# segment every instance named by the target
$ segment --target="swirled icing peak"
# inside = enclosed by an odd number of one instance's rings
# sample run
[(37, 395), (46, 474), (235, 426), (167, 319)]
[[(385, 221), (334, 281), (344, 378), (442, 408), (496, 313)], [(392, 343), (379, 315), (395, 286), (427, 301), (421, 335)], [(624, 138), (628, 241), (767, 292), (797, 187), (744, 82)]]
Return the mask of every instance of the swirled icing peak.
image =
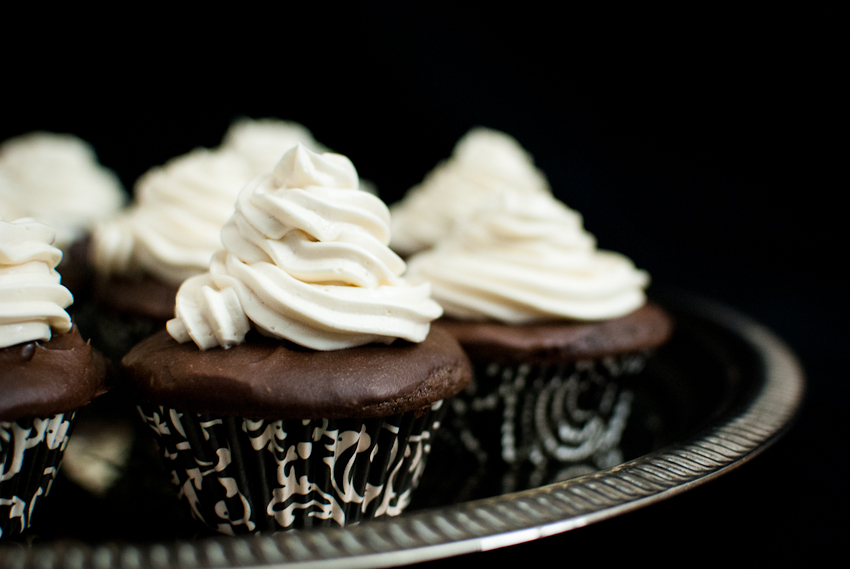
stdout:
[(61, 276), (54, 270), (62, 258), (62, 251), (52, 245), (56, 233), (47, 226), (30, 219), (22, 219), (11, 222), (0, 222), (0, 348), (37, 340), (50, 340), (53, 331), (60, 333), (68, 332), (71, 328), (71, 318), (65, 310), (73, 301), (72, 295), (60, 282)]
[(219, 231), (233, 213), (233, 206), (239, 191), (252, 176), (251, 170), (243, 158), (233, 153), (208, 150), (200, 148), (149, 171), (138, 180), (135, 190), (136, 197), (134, 205), (112, 220), (99, 224), (92, 235), (91, 262), (100, 275), (123, 275), (142, 272), (152, 275), (163, 281), (177, 285), (190, 276), (206, 271), (212, 255), (222, 247)]
[[(308, 129), (299, 123), (272, 118), (258, 119), (243, 118), (234, 122), (226, 133), (220, 148), (225, 151), (234, 152), (247, 160), (254, 175), (260, 175), (273, 170), (282, 154), (300, 143), (312, 150), (319, 153), (330, 152), (327, 148), (316, 140)], [(377, 195), (377, 189), (373, 183), (360, 177), (359, 184), (360, 189)]]
[(256, 175), (267, 173), (274, 168), (283, 153), (300, 143), (315, 151), (325, 152), (324, 147), (315, 140), (311, 132), (305, 127), (299, 123), (270, 118), (260, 119), (253, 119), (243, 118), (234, 122), (225, 134), (221, 148), (235, 152), (247, 160), (251, 167), (252, 172)]
[(617, 253), (597, 249), (595, 239), (583, 229), (581, 216), (548, 194), (524, 195), (511, 191), (496, 198), (470, 217), (434, 249), (416, 255), (409, 260), (408, 278), (412, 281), (427, 280), (431, 282), (434, 297), (443, 307), (448, 316), (469, 320), (495, 320), (514, 324), (555, 319), (596, 320), (623, 316), (645, 303), (644, 290), (648, 283), (648, 274), (636, 269), (630, 260)]
[(532, 158), (515, 139), (504, 133), (479, 127), (473, 129), (458, 142), (450, 159), (440, 164), (426, 176), (422, 183), (410, 190), (402, 201), (391, 206), (393, 224), (391, 247), (400, 254), (407, 255), (429, 248), (450, 231), (457, 220), (464, 218), (494, 196), (503, 191), (513, 191), (531, 194), (551, 192), (546, 178), (535, 166)]
[(439, 305), (429, 298), (429, 285), (410, 286), (401, 276), (406, 264), (388, 248), (390, 220), (388, 209), (375, 195), (359, 190), (356, 169), (346, 157), (332, 153), (317, 154), (300, 144), (286, 153), (271, 173), (253, 180), (239, 195), (234, 215), (221, 231), (225, 249), (214, 256), (208, 273), (186, 280), (176, 298), (176, 317), (167, 323), (168, 332), (179, 342), (193, 341), (202, 349), (239, 344), (252, 325), (265, 335), (282, 338), (315, 350), (333, 350), (376, 342), (389, 343), (399, 338), (418, 343), (426, 338), (431, 322), (442, 314)]
[[(100, 165), (93, 149), (88, 143), (72, 135), (35, 132), (8, 140), (0, 146), (0, 205), (0, 210), (12, 211), (22, 217), (32, 217), (46, 223), (56, 231), (56, 245), (64, 249), (92, 228), (97, 221), (111, 217), (123, 206), (126, 196), (118, 177), (110, 170)], [(18, 219), (4, 213), (4, 220)]]

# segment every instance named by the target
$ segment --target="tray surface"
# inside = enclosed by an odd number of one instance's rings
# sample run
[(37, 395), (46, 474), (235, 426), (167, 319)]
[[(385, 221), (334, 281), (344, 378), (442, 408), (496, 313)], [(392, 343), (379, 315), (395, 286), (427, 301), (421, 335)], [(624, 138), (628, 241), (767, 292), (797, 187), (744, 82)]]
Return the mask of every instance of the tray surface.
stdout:
[[(434, 454), (418, 493), (426, 496), (400, 517), (344, 528), (328, 528), (231, 538), (196, 532), (169, 538), (135, 528), (124, 535), (107, 520), (103, 529), (104, 540), (92, 540), (92, 528), (75, 534), (67, 523), (74, 517), (66, 511), (85, 507), (85, 502), (62, 501), (54, 488), (46, 522), (21, 539), (0, 545), (0, 567), (98, 567), (157, 568), (177, 565), (195, 567), (259, 567), (301, 562), (316, 567), (400, 565), (504, 547), (567, 531), (652, 504), (706, 482), (742, 464), (768, 447), (783, 433), (800, 407), (804, 389), (803, 373), (793, 353), (767, 329), (732, 310), (704, 299), (670, 299), (661, 302), (675, 315), (677, 326), (672, 342), (658, 352), (641, 377), (633, 420), (622, 443), (626, 462), (612, 468), (537, 487), (504, 493), (483, 487), (461, 500), (428, 488), (428, 470), (465, 476), (463, 469), (442, 469), (439, 464), (452, 458)], [(137, 524), (151, 525), (140, 513)]]

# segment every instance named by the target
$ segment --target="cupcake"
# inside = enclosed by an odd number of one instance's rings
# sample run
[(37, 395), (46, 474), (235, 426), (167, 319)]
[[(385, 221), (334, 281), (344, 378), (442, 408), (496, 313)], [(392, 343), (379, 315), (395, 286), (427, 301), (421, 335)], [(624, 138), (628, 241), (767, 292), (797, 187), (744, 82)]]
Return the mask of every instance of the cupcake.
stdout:
[(426, 176), (422, 183), (408, 191), (403, 200), (391, 206), (392, 222), (392, 240), (390, 245), (397, 253), (406, 256), (428, 249), (452, 230), (457, 220), (465, 217), (502, 191), (512, 191), (530, 195), (551, 193), (546, 178), (535, 166), (531, 155), (513, 138), (503, 132), (477, 127), (468, 132), (457, 144), (450, 159), (440, 164)]
[(224, 534), (357, 523), (375, 517), (401, 513), (420, 479), (433, 437), (446, 407), (442, 402), (463, 389), (470, 377), (469, 363), (456, 341), (447, 332), (429, 332), (431, 323), (442, 311), (430, 297), (428, 284), (410, 286), (401, 276), (406, 264), (389, 249), (389, 212), (379, 198), (358, 189), (358, 176), (349, 159), (332, 153), (316, 154), (300, 144), (285, 154), (273, 171), (252, 181), (239, 195), (234, 215), (221, 231), (225, 249), (214, 255), (208, 273), (187, 279), (179, 290), (174, 317), (163, 331), (135, 346), (121, 363), (139, 403), (140, 413), (155, 435), (179, 493), (199, 521)]
[(111, 218), (126, 202), (126, 192), (117, 176), (98, 162), (94, 149), (86, 142), (72, 135), (43, 132), (35, 132), (7, 140), (0, 147), (0, 220), (9, 221), (24, 217), (36, 218), (56, 231), (56, 244), (64, 253), (60, 269), (64, 283), (74, 294), (78, 304), (88, 292), (89, 278), (85, 249), (87, 239), (97, 221)]
[(106, 362), (82, 337), (65, 310), (73, 300), (69, 291), (60, 284), (60, 275), (54, 270), (62, 256), (61, 250), (51, 245), (55, 235), (48, 226), (26, 219), (0, 223), (0, 366), (0, 539), (16, 535), (28, 528), (37, 505), (49, 492), (71, 433), (76, 411), (105, 391)]
[(458, 339), (472, 361), (475, 377), (455, 409), (480, 445), (492, 472), (501, 469), (505, 491), (616, 465), (623, 459), (618, 446), (629, 415), (632, 395), (628, 378), (640, 371), (649, 353), (666, 341), (671, 332), (671, 320), (661, 308), (647, 302), (644, 291), (650, 278), (620, 254), (596, 249), (595, 239), (583, 229), (581, 216), (547, 193), (525, 194), (506, 192), (469, 217), (433, 249), (409, 259), (409, 280), (431, 282), (433, 297), (444, 307), (445, 317), (432, 328), (448, 331)]
[(94, 292), (98, 313), (92, 336), (98, 347), (116, 363), (136, 343), (161, 328), (174, 313), (174, 299), (180, 284), (189, 277), (206, 271), (214, 253), (221, 248), (220, 230), (233, 212), (233, 205), (239, 190), (253, 176), (250, 167), (242, 157), (229, 152), (196, 149), (146, 173), (136, 183), (134, 204), (115, 218), (97, 225), (92, 236), (90, 260), (96, 275)]

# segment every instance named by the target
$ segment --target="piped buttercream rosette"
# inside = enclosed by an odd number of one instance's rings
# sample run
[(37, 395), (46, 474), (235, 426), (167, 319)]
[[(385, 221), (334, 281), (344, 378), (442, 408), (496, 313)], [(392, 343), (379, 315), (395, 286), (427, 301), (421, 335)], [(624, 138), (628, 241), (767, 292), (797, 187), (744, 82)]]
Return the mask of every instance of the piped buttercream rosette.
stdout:
[(541, 193), (550, 194), (550, 188), (545, 175), (535, 167), (533, 158), (515, 139), (499, 131), (478, 127), (472, 129), (457, 143), (451, 158), (435, 167), (420, 184), (411, 189), (402, 200), (391, 207), (392, 219), (392, 248), (403, 255), (410, 255), (431, 248), (451, 231), (457, 221), (463, 219), (503, 191), (512, 191), (530, 195)]
[(61, 277), (54, 269), (62, 259), (62, 251), (53, 246), (55, 232), (50, 228), (31, 219), (21, 219), (10, 223), (0, 221), (0, 348), (37, 340), (50, 340), (53, 331), (60, 333), (68, 332), (71, 328), (71, 319), (65, 308), (72, 304), (73, 297), (66, 287), (60, 285)]
[(251, 176), (251, 171), (244, 159), (232, 153), (198, 149), (170, 161), (164, 166), (151, 169), (136, 184), (136, 203), (116, 218), (98, 225), (93, 235), (91, 256), (93, 265), (101, 275), (126, 275), (135, 271), (147, 272), (162, 280), (177, 285), (187, 278), (205, 271), (213, 254), (221, 249), (220, 228), (230, 217), (238, 190)]
[(125, 192), (116, 174), (99, 163), (94, 148), (86, 142), (73, 135), (44, 132), (33, 132), (7, 140), (0, 145), (0, 218), (7, 221), (25, 217), (32, 217), (49, 226), (56, 234), (55, 245), (67, 251), (72, 243), (91, 231), (97, 221), (113, 216), (126, 201)]
[(271, 173), (255, 179), (239, 193), (235, 213), (220, 233), (225, 249), (214, 256), (208, 273), (185, 280), (176, 299), (175, 318), (168, 322), (168, 332), (179, 342), (193, 341), (202, 349), (239, 344), (252, 325), (265, 335), (283, 338), (312, 349), (333, 350), (376, 342), (389, 343), (398, 338), (420, 343), (427, 336), (431, 321), (441, 316), (442, 310), (430, 297), (429, 284), (409, 285), (402, 277), (406, 264), (388, 248), (390, 221), (388, 209), (376, 196), (359, 190), (356, 169), (346, 157), (332, 153), (316, 154), (300, 144), (286, 153)]
[(470, 216), (433, 250), (416, 255), (409, 260), (408, 278), (412, 281), (430, 281), (434, 297), (443, 307), (447, 315), (465, 320), (493, 320), (515, 324), (553, 319), (600, 320), (625, 315), (644, 304), (649, 275), (637, 269), (629, 259), (617, 253), (597, 249), (595, 238), (583, 229), (581, 215), (548, 194), (521, 194), (517, 192), (505, 192)]
[(252, 174), (257, 175), (266, 173), (274, 168), (283, 153), (300, 143), (315, 151), (324, 152), (328, 150), (315, 140), (311, 132), (304, 126), (295, 122), (269, 118), (255, 120), (246, 118), (241, 118), (233, 123), (227, 131), (222, 142), (221, 149), (227, 151), (231, 151), (243, 157), (251, 167)]

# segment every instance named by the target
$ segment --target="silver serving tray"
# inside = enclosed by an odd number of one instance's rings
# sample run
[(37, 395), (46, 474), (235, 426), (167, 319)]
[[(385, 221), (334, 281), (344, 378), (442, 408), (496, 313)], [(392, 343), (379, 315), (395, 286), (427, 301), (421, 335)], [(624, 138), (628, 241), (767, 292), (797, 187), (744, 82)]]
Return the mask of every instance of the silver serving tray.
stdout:
[(694, 406), (676, 420), (675, 437), (652, 451), (610, 469), (561, 482), (492, 497), (412, 511), (397, 518), (373, 521), (359, 526), (236, 537), (213, 537), (145, 543), (128, 540), (97, 543), (61, 539), (29, 544), (24, 541), (0, 545), (0, 567), (76, 568), (81, 567), (142, 569), (180, 566), (201, 568), (268, 567), (289, 564), (317, 567), (379, 567), (401, 565), (496, 549), (561, 533), (658, 502), (711, 480), (748, 461), (769, 446), (785, 431), (801, 404), (804, 390), (803, 372), (795, 356), (783, 342), (760, 324), (717, 303), (689, 298), (662, 302), (677, 318), (677, 330), (669, 348), (657, 354), (655, 371), (662, 395), (669, 395), (667, 409), (688, 408), (689, 400), (708, 395), (712, 405), (707, 410)]

